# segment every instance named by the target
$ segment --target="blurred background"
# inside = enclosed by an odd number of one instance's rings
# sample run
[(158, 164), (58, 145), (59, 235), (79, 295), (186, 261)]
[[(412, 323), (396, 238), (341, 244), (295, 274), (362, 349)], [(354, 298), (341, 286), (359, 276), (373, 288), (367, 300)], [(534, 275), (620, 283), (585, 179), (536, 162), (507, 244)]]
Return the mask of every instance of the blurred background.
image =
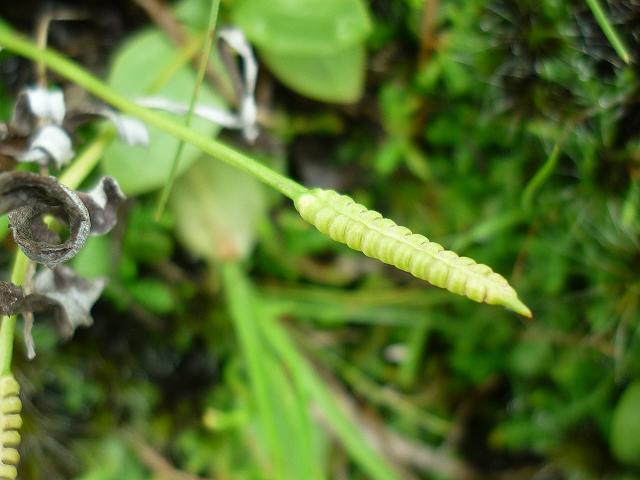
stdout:
[[(109, 236), (93, 238), (71, 264), (83, 275), (108, 277), (109, 284), (92, 312), (94, 323), (63, 342), (45, 316), (34, 325), (37, 358), (27, 361), (19, 334), (13, 371), (23, 387), (24, 417), (21, 474), (22, 479), (136, 480), (253, 479), (640, 479), (640, 84), (635, 56), (640, 46), (640, 1), (607, 0), (601, 9), (630, 54), (626, 59), (603, 33), (590, 2), (576, 0), (222, 0), (217, 25), (241, 28), (260, 63), (255, 95), (259, 136), (252, 144), (237, 130), (222, 129), (198, 118), (191, 127), (246, 152), (306, 185), (336, 189), (444, 246), (489, 265), (509, 279), (535, 314), (532, 320), (451, 295), (328, 239), (301, 220), (289, 201), (240, 172), (186, 147), (167, 210), (157, 222), (154, 214), (178, 141), (153, 128), (148, 150), (109, 142), (88, 186), (103, 172), (117, 177), (128, 196), (119, 224)], [(48, 43), (131, 99), (147, 93), (188, 103), (194, 88), (198, 56), (206, 36), (209, 0), (38, 2), (25, 1), (0, 4), (0, 18), (30, 36), (49, 17)], [(8, 120), (18, 91), (35, 81), (34, 64), (0, 51), (0, 119)], [(200, 102), (236, 108), (238, 83), (215, 53), (201, 89)], [(4, 279), (9, 276), (15, 247), (2, 217), (0, 261)], [(49, 83), (64, 89), (67, 105), (86, 98), (86, 92), (49, 72)], [(98, 124), (77, 131), (75, 151), (82, 151), (103, 133)]]

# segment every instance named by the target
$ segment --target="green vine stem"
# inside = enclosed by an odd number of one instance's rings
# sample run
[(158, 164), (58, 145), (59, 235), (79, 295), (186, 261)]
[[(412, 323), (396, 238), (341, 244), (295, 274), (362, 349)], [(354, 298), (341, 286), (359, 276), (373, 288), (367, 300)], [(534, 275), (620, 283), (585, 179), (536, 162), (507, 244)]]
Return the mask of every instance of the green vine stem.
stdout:
[[(63, 173), (59, 178), (60, 182), (73, 189), (77, 188), (98, 163), (106, 147), (114, 136), (114, 131), (108, 128), (96, 138), (76, 159)], [(10, 374), (13, 351), (14, 335), (17, 316), (2, 316), (2, 322), (0, 326), (0, 375)], [(16, 253), (11, 276), (11, 282), (19, 286), (24, 285), (30, 261), (19, 248)]]
[[(209, 21), (207, 31), (207, 40), (204, 48), (202, 52), (198, 68), (194, 90), (193, 90), (185, 120), (185, 126), (189, 127), (191, 123), (197, 101), (199, 97), (200, 89), (205, 76), (206, 70), (209, 60), (212, 45), (215, 39), (215, 33), (220, 1), (218, 0), (212, 0), (210, 8)], [(161, 195), (155, 215), (156, 221), (160, 218), (166, 207), (177, 173), (180, 160), (185, 144), (184, 140), (181, 139), (176, 150), (167, 182), (162, 191)]]
[(76, 64), (51, 49), (40, 49), (34, 43), (12, 29), (6, 23), (0, 22), (0, 46), (14, 53), (44, 64), (50, 69), (85, 89), (112, 106), (174, 136), (180, 140), (195, 146), (205, 153), (252, 175), (289, 198), (294, 199), (307, 191), (305, 187), (265, 166), (244, 154), (215, 140), (200, 134), (172, 120), (163, 114), (149, 110), (134, 103), (117, 92)]

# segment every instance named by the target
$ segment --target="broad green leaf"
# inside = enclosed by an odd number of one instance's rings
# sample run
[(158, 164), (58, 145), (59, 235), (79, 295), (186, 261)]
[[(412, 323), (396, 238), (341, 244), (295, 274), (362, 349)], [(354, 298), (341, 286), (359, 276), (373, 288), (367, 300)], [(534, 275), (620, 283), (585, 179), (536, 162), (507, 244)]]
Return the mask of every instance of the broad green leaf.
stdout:
[(330, 55), (336, 51), (362, 42), (371, 31), (371, 23), (365, 4), (360, 0), (239, 0), (233, 6), (232, 16), (234, 23), (241, 27), (249, 39), (259, 47), (270, 52), (284, 54)]
[(248, 256), (254, 243), (255, 232), (258, 224), (264, 214), (266, 205), (263, 187), (253, 178), (227, 165), (208, 157), (202, 157), (176, 182), (168, 204), (174, 213), (178, 238), (193, 254), (214, 262), (222, 260), (239, 259)]
[(276, 77), (287, 86), (301, 94), (320, 101), (343, 103), (351, 103), (357, 101), (363, 92), (366, 55), (364, 44), (355, 44), (327, 54), (321, 54), (311, 55), (299, 53), (281, 53), (265, 49), (261, 49), (261, 56), (263, 60)]
[(127, 290), (133, 300), (139, 304), (144, 308), (152, 312), (160, 315), (169, 313), (175, 309), (176, 305), (176, 300), (170, 288), (162, 282), (155, 279), (148, 278), (146, 279), (138, 279), (132, 282), (127, 285)]
[(636, 381), (627, 388), (620, 399), (615, 409), (612, 422), (611, 433), (611, 448), (616, 458), (622, 462), (640, 467), (640, 381)]
[(146, 472), (140, 461), (135, 455), (133, 451), (127, 447), (122, 439), (112, 435), (112, 436), (102, 438), (94, 443), (88, 451), (82, 452), (88, 467), (80, 476), (75, 477), (76, 480), (114, 480), (124, 478), (131, 480), (142, 480), (149, 477)]
[[(186, 102), (190, 100), (195, 84), (196, 76), (190, 65), (186, 65), (175, 72), (159, 90), (152, 92), (150, 90), (157, 80), (166, 74), (168, 68), (175, 64), (175, 59), (178, 54), (176, 49), (162, 33), (154, 30), (144, 32), (129, 40), (117, 54), (113, 62), (109, 77), (109, 84), (117, 90), (133, 99), (151, 94), (175, 101)], [(113, 141), (105, 153), (103, 163), (104, 171), (118, 180), (123, 191), (130, 195), (148, 192), (161, 187), (167, 180), (179, 141), (172, 136), (153, 127), (148, 127), (150, 136), (150, 146), (146, 149), (126, 145)], [(197, 149), (190, 145), (185, 145), (179, 167), (179, 173), (184, 172), (195, 160), (199, 154)], [(192, 129), (204, 134), (213, 135), (220, 129), (216, 126), (199, 118), (194, 118), (191, 124)], [(200, 92), (199, 103), (210, 105), (220, 105), (221, 101), (207, 85), (203, 84)], [(167, 114), (182, 123), (184, 119), (179, 116)]]
[(107, 236), (95, 236), (89, 238), (85, 245), (73, 259), (72, 264), (74, 269), (80, 275), (86, 278), (108, 277), (113, 270), (112, 249), (110, 243), (110, 238)]
[(258, 48), (262, 58), (279, 80), (292, 89), (308, 97), (322, 101), (350, 103), (356, 101), (362, 93), (365, 65), (365, 51), (364, 42), (371, 29), (371, 23), (365, 4), (359, 0), (276, 0), (267, 2), (260, 0), (240, 0), (234, 4), (232, 12), (233, 21), (242, 28), (246, 35)]

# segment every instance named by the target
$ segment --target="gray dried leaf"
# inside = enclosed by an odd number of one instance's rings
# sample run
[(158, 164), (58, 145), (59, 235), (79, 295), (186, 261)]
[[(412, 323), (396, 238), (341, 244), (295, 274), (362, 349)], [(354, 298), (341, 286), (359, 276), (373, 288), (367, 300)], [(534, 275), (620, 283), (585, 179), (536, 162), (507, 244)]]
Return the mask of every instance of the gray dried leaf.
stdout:
[(0, 281), (0, 315), (7, 316), (12, 315), (19, 312), (17, 306), (23, 299), (24, 295), (21, 287), (19, 287), (10, 282)]
[(59, 330), (62, 336), (66, 338), (71, 337), (78, 326), (89, 326), (94, 322), (90, 314), (90, 310), (101, 294), (106, 284), (106, 278), (86, 279), (79, 276), (69, 267), (62, 265), (53, 270), (45, 269), (36, 275), (34, 281), (34, 296), (42, 296), (58, 304), (56, 312)]
[(22, 315), (24, 323), (23, 334), (26, 349), (27, 353), (27, 358), (31, 360), (36, 356), (35, 344), (32, 333), (34, 322), (34, 316), (33, 312), (24, 312)]
[[(29, 258), (52, 268), (56, 265), (73, 257), (85, 243), (91, 227), (89, 213), (85, 205), (77, 194), (61, 184), (53, 177), (46, 177), (27, 172), (9, 172), (0, 174), (0, 213), (9, 212), (9, 218), (15, 241)], [(51, 215), (59, 219), (69, 227), (69, 237), (62, 242), (43, 222), (44, 215)]]
[(56, 125), (46, 125), (39, 129), (29, 143), (28, 149), (17, 157), (18, 161), (37, 163), (43, 165), (47, 165), (51, 162), (58, 169), (67, 164), (74, 156), (71, 139), (65, 130)]
[(39, 124), (46, 123), (52, 123), (57, 125), (61, 125), (64, 119), (66, 111), (64, 99), (64, 96), (61, 90), (49, 90), (39, 87), (30, 87), (20, 92), (15, 105), (13, 114), (10, 124), (10, 128), (17, 134), (28, 136)]
[(79, 326), (89, 326), (94, 322), (89, 312), (103, 291), (107, 280), (103, 278), (93, 279), (85, 279), (79, 276), (71, 269), (65, 266), (60, 266), (53, 270), (45, 269), (35, 276), (34, 283), (34, 292), (30, 294), (25, 294), (23, 289), (9, 282), (0, 281), (0, 314), (5, 315), (22, 314), (25, 318), (25, 341), (29, 358), (34, 358), (35, 352), (31, 330), (33, 313), (48, 311), (54, 314), (59, 335), (63, 338), (70, 338)]
[(107, 233), (114, 227), (117, 222), (117, 211), (120, 205), (125, 201), (125, 197), (120, 188), (117, 182), (113, 177), (105, 176), (99, 182), (92, 190), (86, 193), (79, 192), (78, 195), (89, 212), (91, 226), (90, 235), (102, 235)]

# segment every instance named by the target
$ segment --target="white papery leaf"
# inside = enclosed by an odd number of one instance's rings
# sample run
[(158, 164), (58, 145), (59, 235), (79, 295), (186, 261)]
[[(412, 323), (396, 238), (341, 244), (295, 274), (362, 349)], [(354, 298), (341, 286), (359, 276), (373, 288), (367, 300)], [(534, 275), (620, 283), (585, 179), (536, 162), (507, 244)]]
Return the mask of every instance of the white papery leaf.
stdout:
[(18, 157), (19, 162), (32, 162), (47, 165), (51, 160), (58, 169), (69, 162), (74, 156), (71, 139), (65, 130), (58, 126), (49, 124), (39, 129), (30, 141), (27, 151)]
[(63, 92), (60, 90), (47, 90), (41, 87), (30, 87), (21, 91), (16, 102), (11, 123), (13, 127), (22, 132), (28, 132), (36, 119), (45, 123), (52, 123), (57, 125), (61, 125), (66, 114), (66, 110)]
[(29, 103), (32, 113), (39, 118), (49, 120), (53, 123), (57, 124), (61, 124), (64, 118), (66, 111), (63, 92), (60, 90), (54, 90), (48, 91), (41, 88), (37, 87), (26, 90), (29, 99)]
[[(226, 128), (236, 129), (241, 128), (241, 123), (239, 118), (235, 114), (217, 106), (197, 105), (194, 108), (194, 114), (199, 117)], [(143, 97), (136, 100), (136, 103), (142, 106), (153, 109), (161, 110), (179, 115), (185, 115), (189, 109), (188, 103), (174, 101), (160, 97)]]
[(100, 113), (111, 121), (114, 125), (121, 141), (127, 145), (147, 147), (149, 146), (149, 133), (147, 128), (144, 123), (139, 120), (132, 117), (116, 113), (112, 110), (104, 108)]

